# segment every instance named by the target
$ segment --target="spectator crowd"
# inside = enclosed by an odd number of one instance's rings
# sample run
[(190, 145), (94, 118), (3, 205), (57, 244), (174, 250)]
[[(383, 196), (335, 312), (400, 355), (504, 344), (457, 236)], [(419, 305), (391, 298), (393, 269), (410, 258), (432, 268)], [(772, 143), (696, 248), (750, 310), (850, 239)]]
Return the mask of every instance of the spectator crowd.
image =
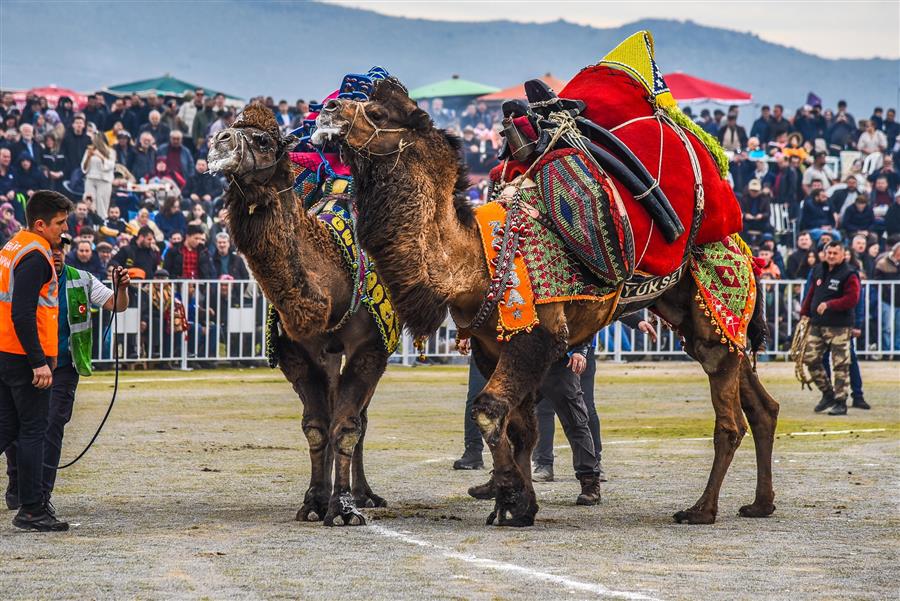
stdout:
[[(45, 188), (65, 193), (77, 205), (69, 224), (74, 241), (67, 261), (104, 279), (110, 266), (121, 265), (134, 270), (135, 278), (227, 280), (248, 278), (247, 266), (231, 246), (222, 199), (224, 181), (208, 172), (206, 158), (208, 138), (233, 123), (237, 112), (222, 93), (209, 97), (199, 88), (181, 98), (135, 95), (112, 98), (103, 94), (92, 94), (81, 111), (64, 95), (52, 108), (45, 97), (29, 97), (23, 107), (17, 107), (10, 92), (0, 94), (3, 136), (0, 140), (0, 246), (24, 224), (24, 207), (33, 191)], [(858, 121), (842, 100), (834, 110), (804, 104), (789, 118), (782, 105), (763, 106), (748, 132), (738, 123), (739, 107), (700, 112), (694, 122), (721, 142), (730, 159), (730, 179), (744, 214), (743, 237), (766, 263), (764, 273), (770, 279), (806, 279), (814, 266), (822, 261), (824, 245), (830, 240), (845, 240), (848, 256), (864, 280), (898, 280), (900, 259), (900, 185), (900, 127), (894, 109), (875, 108), (868, 119)], [(476, 202), (485, 197), (485, 174), (495, 165), (502, 140), (499, 107), (475, 100), (452, 111), (440, 98), (419, 101), (437, 125), (461, 136), (463, 158), (475, 178), (470, 196)], [(258, 98), (271, 109), (284, 132), (300, 127), (309, 110), (308, 102)], [(900, 291), (885, 285), (880, 299), (866, 299), (875, 310), (899, 323)], [(148, 298), (148, 304), (192, 304), (180, 301), (174, 291), (171, 298)], [(198, 328), (215, 325), (211, 316), (204, 322)], [(193, 322), (186, 312), (187, 336)], [(900, 349), (895, 338), (889, 348)]]

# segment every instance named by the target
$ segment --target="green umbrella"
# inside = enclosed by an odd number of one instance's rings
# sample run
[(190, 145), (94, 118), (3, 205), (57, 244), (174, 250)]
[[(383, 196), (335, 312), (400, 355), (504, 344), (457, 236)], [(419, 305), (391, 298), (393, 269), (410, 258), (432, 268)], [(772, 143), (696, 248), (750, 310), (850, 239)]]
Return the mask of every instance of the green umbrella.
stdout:
[(461, 79), (458, 75), (454, 75), (451, 79), (441, 81), (425, 85), (411, 90), (409, 94), (410, 98), (416, 100), (426, 98), (441, 98), (465, 96), (470, 96), (474, 97), (495, 92), (499, 90), (499, 88), (467, 80)]
[[(115, 94), (137, 94), (141, 95), (152, 94), (183, 97), (186, 92), (202, 87), (208, 96), (216, 95), (219, 91), (191, 83), (166, 74), (161, 77), (125, 83), (107, 87), (106, 91)], [(240, 98), (226, 94), (226, 97), (240, 100)]]

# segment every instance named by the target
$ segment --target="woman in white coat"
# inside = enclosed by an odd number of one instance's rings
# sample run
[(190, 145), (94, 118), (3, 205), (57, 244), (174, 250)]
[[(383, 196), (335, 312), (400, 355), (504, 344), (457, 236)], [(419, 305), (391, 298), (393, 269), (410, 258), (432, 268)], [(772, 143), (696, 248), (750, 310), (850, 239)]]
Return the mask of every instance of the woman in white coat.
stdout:
[(84, 196), (92, 196), (97, 214), (105, 221), (109, 208), (116, 161), (116, 152), (108, 146), (105, 137), (101, 132), (93, 135), (92, 144), (87, 147), (81, 164), (82, 170), (85, 175), (85, 185)]

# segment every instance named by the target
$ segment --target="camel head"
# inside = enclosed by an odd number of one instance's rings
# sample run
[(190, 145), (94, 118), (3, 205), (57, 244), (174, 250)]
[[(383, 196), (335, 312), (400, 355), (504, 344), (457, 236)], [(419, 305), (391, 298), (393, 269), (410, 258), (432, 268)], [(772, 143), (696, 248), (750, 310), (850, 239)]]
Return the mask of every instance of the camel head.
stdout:
[(264, 184), (271, 179), (277, 165), (299, 141), (294, 135), (283, 136), (271, 111), (262, 104), (251, 104), (239, 115), (231, 127), (221, 130), (212, 137), (209, 144), (208, 162), (210, 171), (224, 173), (229, 180), (236, 179), (239, 183), (254, 184)]
[(352, 152), (366, 157), (393, 156), (415, 141), (415, 133), (425, 131), (432, 127), (431, 119), (409, 96), (407, 90), (396, 78), (391, 77), (378, 82), (368, 102), (337, 98), (327, 101), (316, 121), (317, 128), (313, 135), (313, 143), (319, 144), (333, 137), (339, 138)]

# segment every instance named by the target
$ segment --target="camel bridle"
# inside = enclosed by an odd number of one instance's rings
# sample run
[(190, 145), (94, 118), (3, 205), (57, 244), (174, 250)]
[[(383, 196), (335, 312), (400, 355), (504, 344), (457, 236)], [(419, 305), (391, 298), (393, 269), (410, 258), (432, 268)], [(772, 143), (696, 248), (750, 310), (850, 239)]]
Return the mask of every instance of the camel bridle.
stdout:
[(372, 132), (362, 145), (355, 147), (347, 141), (348, 147), (361, 156), (368, 158), (374, 156), (379, 157), (397, 155), (399, 160), (399, 156), (402, 152), (415, 143), (414, 141), (410, 142), (401, 137), (396, 149), (386, 152), (376, 152), (367, 147), (380, 135), (384, 133), (402, 133), (410, 131), (409, 128), (382, 128), (375, 124), (367, 113), (362, 103), (357, 101), (355, 104), (355, 112), (344, 138), (348, 139), (357, 123), (358, 118), (361, 114), (363, 118), (372, 128)]
[[(252, 160), (252, 166), (247, 173), (255, 173), (257, 170), (257, 160), (252, 145), (248, 143), (246, 133), (241, 130), (237, 129), (233, 132), (240, 140), (239, 158), (238, 165), (243, 164), (245, 153), (249, 153), (249, 155)], [(272, 170), (263, 182), (259, 185), (266, 186), (274, 176), (277, 169), (278, 164), (284, 156), (290, 146), (284, 143), (277, 153), (273, 164), (264, 170)], [(247, 199), (234, 174), (231, 175), (231, 183), (235, 185), (243, 198)], [(254, 213), (257, 205), (253, 204), (248, 209), (250, 216)], [(292, 186), (276, 193), (279, 194), (292, 189)], [(264, 131), (264, 135), (271, 137)]]

